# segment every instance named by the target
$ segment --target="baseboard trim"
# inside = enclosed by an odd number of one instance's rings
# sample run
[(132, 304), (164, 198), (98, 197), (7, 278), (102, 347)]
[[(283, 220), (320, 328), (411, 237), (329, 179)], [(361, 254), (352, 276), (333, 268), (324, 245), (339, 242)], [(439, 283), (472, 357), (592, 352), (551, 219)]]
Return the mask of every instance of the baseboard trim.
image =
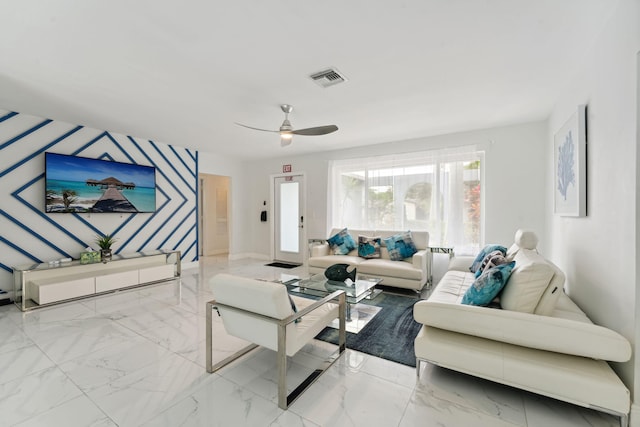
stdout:
[(181, 263), (181, 270), (185, 270), (199, 267), (199, 261), (195, 261), (193, 262)]
[(232, 260), (238, 260), (248, 258), (260, 260), (272, 261), (271, 260), (268, 256), (258, 253), (237, 253), (235, 254), (229, 254), (229, 259)]
[(633, 403), (632, 402), (631, 409), (629, 419), (629, 426), (632, 427), (640, 427), (640, 405)]

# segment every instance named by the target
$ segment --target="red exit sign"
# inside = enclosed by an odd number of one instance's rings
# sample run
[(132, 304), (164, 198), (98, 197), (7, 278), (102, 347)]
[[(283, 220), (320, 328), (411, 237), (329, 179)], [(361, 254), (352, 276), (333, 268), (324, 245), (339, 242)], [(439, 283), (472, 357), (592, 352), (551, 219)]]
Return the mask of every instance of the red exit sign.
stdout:
[(292, 172), (292, 166), (291, 164), (287, 164), (282, 166), (282, 172), (284, 173), (288, 173)]

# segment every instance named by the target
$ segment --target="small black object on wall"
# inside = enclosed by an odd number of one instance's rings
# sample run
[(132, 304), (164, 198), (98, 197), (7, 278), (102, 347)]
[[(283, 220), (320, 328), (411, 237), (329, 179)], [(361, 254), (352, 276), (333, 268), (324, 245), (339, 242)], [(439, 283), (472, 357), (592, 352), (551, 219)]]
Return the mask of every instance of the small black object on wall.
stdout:
[[(262, 222), (266, 222), (267, 220), (267, 212), (266, 210), (262, 210), (260, 216), (260, 221)], [(263, 207), (264, 205), (266, 209), (266, 201), (267, 200), (263, 201)]]

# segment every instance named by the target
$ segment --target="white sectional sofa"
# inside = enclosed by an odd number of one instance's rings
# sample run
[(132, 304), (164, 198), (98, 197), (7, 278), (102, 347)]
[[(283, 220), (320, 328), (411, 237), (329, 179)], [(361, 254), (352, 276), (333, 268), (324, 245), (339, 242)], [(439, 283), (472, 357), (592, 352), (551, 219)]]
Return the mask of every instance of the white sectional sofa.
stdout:
[(468, 270), (474, 258), (453, 258), (449, 269), (437, 285), (428, 299), (417, 302), (414, 307), (414, 319), (423, 325), (415, 341), (418, 376), (423, 361), (554, 398), (619, 416), (622, 426), (627, 426), (631, 394), (607, 362), (627, 362), (631, 356), (631, 347), (627, 339), (612, 330), (593, 324), (586, 315), (564, 292), (564, 275), (558, 268), (535, 251), (537, 240), (534, 234), (520, 230), (516, 234), (516, 242), (507, 253), (515, 258), (516, 264), (500, 296), (500, 305), (496, 308), (461, 304), (463, 296), (476, 277)]
[[(332, 255), (328, 242), (324, 241), (312, 247), (308, 261), (309, 273), (314, 274), (322, 273), (331, 265), (343, 263), (357, 268), (357, 273), (382, 278), (382, 285), (414, 290), (419, 292), (425, 285), (429, 277), (430, 255), (428, 250), (429, 238), (429, 233), (425, 231), (411, 231), (413, 241), (418, 251), (412, 256), (401, 261), (391, 261), (386, 247), (381, 247), (380, 258), (368, 259), (358, 256), (358, 247), (345, 255)], [(347, 230), (357, 244), (359, 236), (377, 237), (386, 238), (399, 233), (398, 231), (380, 230), (349, 230)], [(330, 237), (341, 231), (341, 229), (332, 229)]]

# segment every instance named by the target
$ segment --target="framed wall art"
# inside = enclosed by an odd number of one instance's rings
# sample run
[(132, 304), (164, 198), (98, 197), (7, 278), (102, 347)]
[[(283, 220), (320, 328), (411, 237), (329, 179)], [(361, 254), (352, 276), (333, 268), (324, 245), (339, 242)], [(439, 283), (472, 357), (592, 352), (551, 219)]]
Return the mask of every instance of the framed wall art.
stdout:
[(587, 177), (586, 168), (587, 143), (586, 138), (586, 105), (579, 105), (575, 112), (554, 136), (554, 213), (561, 216), (578, 217), (586, 216)]

